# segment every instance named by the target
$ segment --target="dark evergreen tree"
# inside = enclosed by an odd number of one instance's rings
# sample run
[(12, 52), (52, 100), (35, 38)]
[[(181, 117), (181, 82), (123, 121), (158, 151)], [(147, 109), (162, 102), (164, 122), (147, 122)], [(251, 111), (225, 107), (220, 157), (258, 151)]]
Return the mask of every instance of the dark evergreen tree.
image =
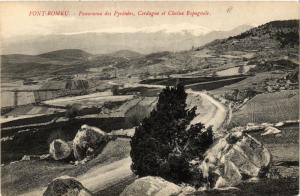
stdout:
[(175, 87), (167, 87), (160, 93), (158, 102), (156, 108), (151, 112), (150, 116), (142, 121), (141, 125), (136, 128), (135, 134), (131, 141), (131, 147), (132, 169), (134, 173), (140, 176), (145, 176), (149, 175), (156, 176), (160, 176), (168, 180), (175, 182), (189, 182), (192, 177), (189, 161), (196, 158), (202, 158), (202, 155), (208, 147), (212, 144), (213, 138), (211, 128), (205, 129), (204, 125), (200, 123), (192, 126), (188, 129), (187, 128), (191, 121), (195, 116), (196, 107), (189, 110), (187, 109), (186, 100), (187, 96), (183, 85), (179, 84)]

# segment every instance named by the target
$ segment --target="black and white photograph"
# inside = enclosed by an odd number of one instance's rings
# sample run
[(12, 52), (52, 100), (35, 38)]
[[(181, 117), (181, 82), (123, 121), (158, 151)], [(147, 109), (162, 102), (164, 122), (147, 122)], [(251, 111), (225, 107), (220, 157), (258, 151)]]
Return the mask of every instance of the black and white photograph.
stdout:
[(0, 20), (1, 114), (0, 118), (1, 148), (1, 196), (8, 196), (220, 196), (290, 196), (299, 194), (299, 38), (300, 6), (298, 1), (101, 1), (51, 1), (12, 1), (0, 3)]

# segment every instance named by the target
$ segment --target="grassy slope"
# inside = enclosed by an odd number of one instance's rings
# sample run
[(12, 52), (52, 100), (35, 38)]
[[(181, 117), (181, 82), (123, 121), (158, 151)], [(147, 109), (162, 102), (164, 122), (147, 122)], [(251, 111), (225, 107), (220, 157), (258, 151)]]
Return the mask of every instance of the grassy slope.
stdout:
[(6, 165), (1, 167), (1, 177), (2, 195), (16, 195), (27, 192), (33, 189), (45, 186), (54, 178), (60, 176), (64, 175), (77, 176), (83, 174), (91, 168), (97, 165), (97, 166), (106, 165), (129, 156), (130, 150), (129, 140), (123, 139), (119, 139), (110, 142), (97, 157), (84, 165), (80, 165), (76, 166), (67, 163), (52, 161), (23, 161), (12, 164)]
[(277, 122), (287, 120), (295, 120), (299, 118), (299, 90), (286, 90), (284, 91), (264, 94), (260, 94), (256, 96), (248, 102), (239, 110), (233, 114), (231, 122), (231, 126), (243, 126), (250, 122), (260, 123), (267, 122)]
[(299, 125), (292, 125), (288, 126), (280, 127), (281, 135), (272, 135), (260, 136), (263, 131), (251, 133), (251, 135), (263, 143), (268, 149), (272, 155), (272, 160), (271, 173), (277, 172), (280, 177), (298, 177), (299, 167), (298, 169), (299, 161)]
[(285, 196), (298, 195), (299, 191), (299, 180), (294, 178), (287, 178), (285, 179), (267, 180), (259, 182), (260, 183), (245, 183), (241, 184), (236, 188), (239, 188), (239, 190), (215, 190), (203, 192), (199, 192), (194, 195), (203, 196), (233, 196), (231, 195), (238, 196)]

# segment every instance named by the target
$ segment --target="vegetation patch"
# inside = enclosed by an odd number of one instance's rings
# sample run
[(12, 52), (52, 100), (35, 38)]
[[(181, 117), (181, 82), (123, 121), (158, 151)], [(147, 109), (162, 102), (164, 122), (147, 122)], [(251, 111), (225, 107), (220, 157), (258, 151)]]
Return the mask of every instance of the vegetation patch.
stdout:
[(158, 97), (156, 96), (160, 93), (161, 89), (156, 88), (140, 87), (131, 87), (129, 88), (123, 88), (118, 90), (118, 94), (121, 95), (137, 95), (149, 97)]

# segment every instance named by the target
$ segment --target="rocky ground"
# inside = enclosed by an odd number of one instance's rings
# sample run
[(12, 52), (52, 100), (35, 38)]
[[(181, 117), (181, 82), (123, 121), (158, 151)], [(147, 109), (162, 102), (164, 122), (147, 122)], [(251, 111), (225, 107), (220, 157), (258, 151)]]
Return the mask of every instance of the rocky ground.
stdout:
[(129, 156), (130, 150), (129, 139), (118, 139), (108, 143), (101, 153), (92, 160), (84, 164), (80, 164), (76, 166), (67, 162), (62, 161), (46, 160), (33, 160), (21, 161), (1, 166), (1, 185), (6, 188), (2, 190), (2, 195), (16, 195), (28, 193), (28, 195), (41, 195), (44, 189), (40, 187), (44, 187), (55, 178), (62, 175), (77, 176), (83, 174), (95, 166), (100, 168), (104, 166)]

